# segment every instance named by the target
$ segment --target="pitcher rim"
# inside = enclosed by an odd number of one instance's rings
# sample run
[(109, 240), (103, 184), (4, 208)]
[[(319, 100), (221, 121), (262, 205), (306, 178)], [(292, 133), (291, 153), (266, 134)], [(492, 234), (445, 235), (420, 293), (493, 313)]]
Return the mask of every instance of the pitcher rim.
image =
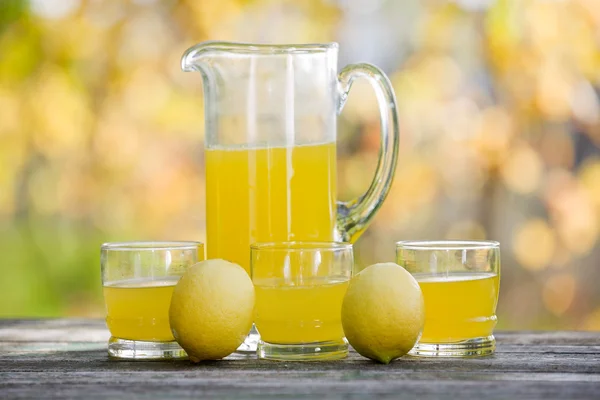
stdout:
[(276, 54), (293, 54), (302, 53), (323, 52), (334, 49), (339, 49), (338, 42), (312, 43), (272, 44), (262, 43), (237, 42), (227, 41), (219, 41), (215, 40), (202, 42), (192, 46), (192, 49), (206, 47), (213, 51), (228, 51), (238, 53), (253, 53)]

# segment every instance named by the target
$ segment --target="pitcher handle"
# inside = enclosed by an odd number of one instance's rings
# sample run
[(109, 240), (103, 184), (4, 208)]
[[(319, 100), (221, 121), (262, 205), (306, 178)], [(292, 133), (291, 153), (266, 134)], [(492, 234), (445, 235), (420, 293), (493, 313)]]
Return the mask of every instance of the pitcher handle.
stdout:
[(354, 79), (359, 78), (366, 78), (375, 90), (380, 112), (381, 136), (381, 144), (378, 161), (373, 181), (367, 191), (360, 197), (347, 202), (337, 201), (337, 239), (342, 241), (353, 242), (363, 233), (371, 220), (383, 203), (390, 189), (398, 160), (399, 138), (399, 126), (396, 100), (392, 86), (388, 78), (380, 69), (373, 65), (364, 63), (347, 65), (338, 76), (338, 87), (339, 99), (338, 114), (344, 106)]

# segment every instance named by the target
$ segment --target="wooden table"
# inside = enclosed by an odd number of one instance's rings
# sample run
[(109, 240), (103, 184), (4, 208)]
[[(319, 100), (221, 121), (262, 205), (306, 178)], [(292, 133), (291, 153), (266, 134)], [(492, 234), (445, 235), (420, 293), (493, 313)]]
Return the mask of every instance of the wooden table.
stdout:
[(261, 398), (265, 397), (360, 398), (371, 396), (395, 398), (502, 399), (531, 398), (600, 399), (600, 332), (502, 332), (497, 334), (498, 348), (495, 356), (469, 359), (427, 359), (404, 357), (386, 366), (372, 362), (353, 352), (346, 360), (332, 362), (292, 363), (260, 361), (254, 357), (232, 356), (225, 360), (193, 365), (187, 361), (139, 362), (109, 360), (106, 353), (106, 342), (109, 335), (102, 320), (0, 320), (0, 398), (122, 398), (225, 397)]

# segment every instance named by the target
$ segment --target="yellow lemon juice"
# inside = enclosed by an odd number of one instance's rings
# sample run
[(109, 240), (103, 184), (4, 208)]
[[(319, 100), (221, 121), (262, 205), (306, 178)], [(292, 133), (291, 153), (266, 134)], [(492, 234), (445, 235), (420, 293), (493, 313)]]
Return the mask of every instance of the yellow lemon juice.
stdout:
[(347, 278), (332, 279), (328, 278), (314, 278), (301, 284), (293, 283), (287, 284), (280, 279), (266, 279), (255, 282), (256, 301), (255, 306), (255, 323), (262, 339), (266, 342), (276, 344), (290, 344), (324, 342), (341, 340), (344, 336), (341, 320), (341, 305), (349, 283)]
[(206, 150), (207, 192), (207, 258), (221, 258), (241, 265), (249, 273), (250, 245), (257, 242), (288, 241), (333, 241), (336, 212), (336, 151), (335, 142), (321, 144), (280, 147), (250, 148), (244, 147), (210, 148)]
[(497, 303), (499, 286), (499, 275), (492, 273), (455, 272), (447, 275), (413, 274), (421, 288), (425, 303), (425, 324), (420, 343), (447, 343), (488, 336), (492, 334), (497, 320), (495, 313)]
[(105, 284), (103, 288), (107, 311), (106, 322), (112, 336), (123, 339), (143, 341), (174, 341), (170, 328), (169, 321), (169, 308), (173, 291), (179, 277), (166, 277), (159, 280), (139, 279), (124, 280)]

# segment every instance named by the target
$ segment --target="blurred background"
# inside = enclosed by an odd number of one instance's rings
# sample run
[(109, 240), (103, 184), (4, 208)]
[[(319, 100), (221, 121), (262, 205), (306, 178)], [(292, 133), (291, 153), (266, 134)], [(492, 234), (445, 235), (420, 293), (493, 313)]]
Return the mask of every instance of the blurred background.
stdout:
[[(267, 43), (340, 42), (340, 65), (363, 61), (379, 65), (391, 78), (398, 100), (402, 126), (400, 159), (391, 193), (371, 227), (356, 244), (358, 266), (394, 259), (394, 242), (403, 239), (493, 239), (502, 242), (502, 281), (498, 315), (501, 329), (573, 329), (600, 330), (600, 105), (600, 0), (325, 0), (321, 1), (177, 0), (0, 0), (0, 316), (102, 316), (104, 312), (99, 276), (99, 247), (102, 242), (138, 239), (172, 239), (205, 240), (202, 89), (200, 75), (180, 72), (180, 56), (191, 44), (210, 39)], [(378, 155), (379, 125), (375, 97), (367, 84), (356, 83), (339, 122), (339, 198), (346, 200), (360, 195), (370, 183)]]

